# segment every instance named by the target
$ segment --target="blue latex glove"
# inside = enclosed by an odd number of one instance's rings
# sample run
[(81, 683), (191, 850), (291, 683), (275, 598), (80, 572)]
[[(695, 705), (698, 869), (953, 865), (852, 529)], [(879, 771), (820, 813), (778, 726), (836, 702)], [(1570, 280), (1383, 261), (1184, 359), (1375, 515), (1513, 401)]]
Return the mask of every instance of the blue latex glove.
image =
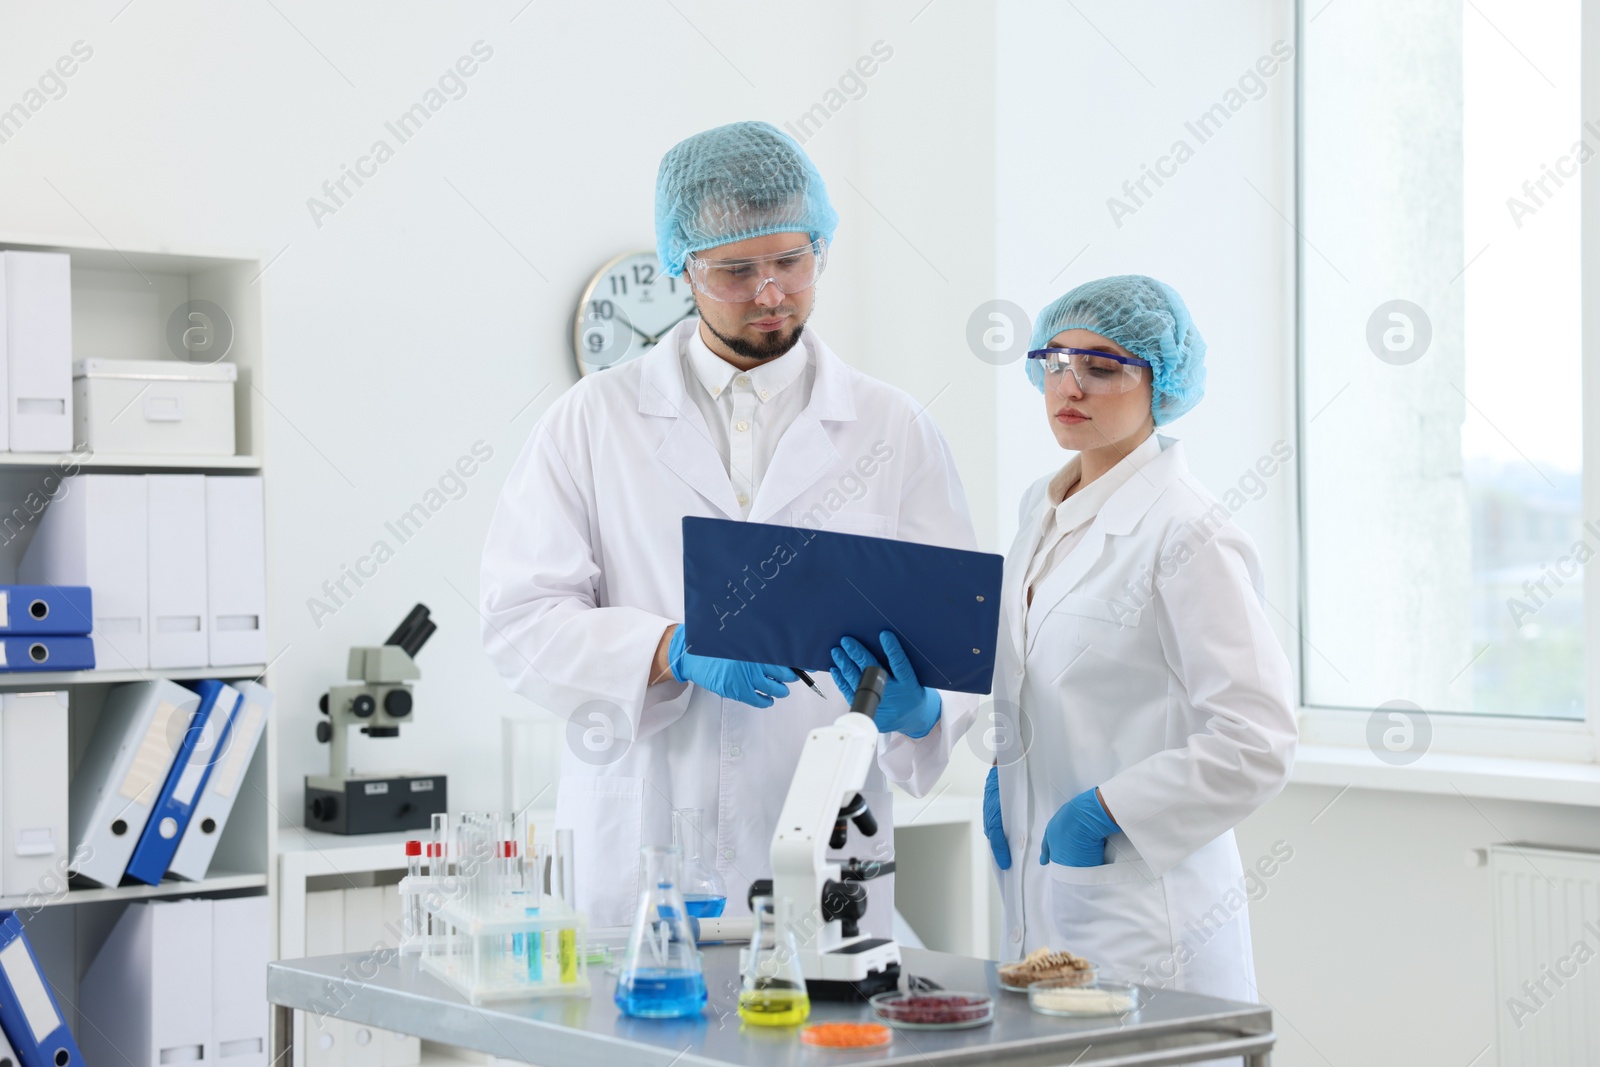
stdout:
[(998, 767), (991, 767), (986, 779), (983, 798), (983, 814), (984, 830), (996, 863), (1000, 870), (1010, 870), (1011, 856), (1003, 825), (1002, 813), (999, 790)]
[[(921, 685), (897, 637), (891, 630), (880, 632), (880, 643), (888, 660), (888, 678), (874, 718), (880, 733), (900, 732), (915, 739), (926, 736), (938, 722), (942, 709), (942, 701), (938, 691)], [(857, 639), (846, 635), (830, 652), (836, 665), (830, 672), (841, 693), (852, 703), (863, 672), (870, 666), (881, 666), (871, 651)]]
[(1092, 788), (1083, 792), (1061, 807), (1051, 818), (1045, 831), (1040, 858), (1041, 865), (1052, 862), (1071, 867), (1090, 867), (1103, 865), (1106, 838), (1121, 831), (1096, 795), (1096, 790)]
[(686, 627), (678, 625), (669, 644), (669, 666), (673, 676), (678, 682), (691, 682), (720, 696), (760, 708), (771, 707), (777, 698), (786, 697), (789, 691), (786, 682), (797, 682), (797, 677), (789, 667), (695, 655), (686, 651)]

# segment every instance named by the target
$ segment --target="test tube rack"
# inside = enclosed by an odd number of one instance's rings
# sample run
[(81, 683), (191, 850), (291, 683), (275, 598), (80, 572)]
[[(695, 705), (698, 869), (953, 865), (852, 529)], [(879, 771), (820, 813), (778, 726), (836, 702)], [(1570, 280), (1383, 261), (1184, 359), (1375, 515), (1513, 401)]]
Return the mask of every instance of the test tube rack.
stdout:
[[(420, 947), (422, 967), (448, 982), (473, 1003), (548, 996), (589, 996), (591, 989), (588, 976), (587, 916), (558, 903), (547, 903), (530, 916), (520, 900), (509, 899), (474, 908), (468, 901), (423, 897), (434, 930)], [(403, 880), (400, 893), (407, 893)]]
[[(399, 944), (401, 953), (420, 956), (421, 967), (450, 983), (474, 1004), (536, 997), (589, 995), (587, 916), (574, 908), (570, 831), (559, 832), (548, 892), (545, 885), (547, 849), (533, 846), (531, 830), (524, 821), (466, 812), (452, 828), (443, 816), (436, 816), (426, 873), (413, 861), (410, 874), (398, 884), (408, 931)], [(526, 851), (519, 856), (518, 840), (527, 841)]]

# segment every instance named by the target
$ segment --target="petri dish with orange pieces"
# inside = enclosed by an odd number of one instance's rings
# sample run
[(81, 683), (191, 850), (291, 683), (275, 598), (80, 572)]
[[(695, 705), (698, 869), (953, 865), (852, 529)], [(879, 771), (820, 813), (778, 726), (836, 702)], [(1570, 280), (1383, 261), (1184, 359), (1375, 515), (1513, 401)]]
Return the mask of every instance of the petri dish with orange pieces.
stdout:
[(857, 1050), (881, 1048), (890, 1044), (892, 1040), (892, 1033), (889, 1027), (876, 1023), (825, 1022), (812, 1024), (802, 1028), (799, 1035), (802, 1043), (812, 1047), (841, 1050)]

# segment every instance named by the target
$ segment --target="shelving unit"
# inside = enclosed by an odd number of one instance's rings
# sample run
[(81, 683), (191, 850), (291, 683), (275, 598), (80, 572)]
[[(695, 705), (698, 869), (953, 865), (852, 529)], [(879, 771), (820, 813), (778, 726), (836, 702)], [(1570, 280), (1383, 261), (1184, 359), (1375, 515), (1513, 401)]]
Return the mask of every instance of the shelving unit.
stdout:
[(85, 470), (106, 470), (136, 468), (143, 470), (211, 471), (259, 470), (261, 466), (259, 457), (252, 455), (218, 456), (197, 456), (142, 454), (120, 454), (108, 455), (65, 453), (28, 453), (0, 452), (0, 467), (43, 468), (75, 468)]
[(228, 680), (259, 678), (266, 671), (266, 664), (240, 666), (128, 670), (97, 670), (53, 672), (15, 672), (0, 674), (0, 689), (31, 689), (58, 688), (80, 685), (103, 685), (162, 678), (179, 681), (209, 678)]
[(53, 896), (27, 897), (0, 897), (0, 910), (27, 910), (57, 906), (170, 897), (198, 896), (223, 891), (264, 887), (268, 882), (267, 875), (216, 871), (200, 882), (165, 881), (157, 886), (139, 884), (107, 888), (103, 887), (70, 888), (66, 893)]
[[(983, 832), (981, 798), (963, 794), (940, 793), (930, 798), (914, 798), (896, 788), (893, 797), (896, 886), (921, 889), (896, 894), (896, 908), (929, 949), (993, 959), (989, 921), (991, 885), (989, 846)], [(925, 886), (941, 886), (938, 893), (927, 892)]]
[[(65, 252), (72, 257), (73, 357), (177, 360), (167, 343), (167, 321), (185, 302), (204, 298), (222, 308), (232, 326), (232, 346), (221, 358), (239, 366), (235, 394), (235, 454), (231, 456), (69, 453), (0, 453), (0, 583), (15, 581), (17, 566), (36, 528), (38, 515), (21, 506), (30, 493), (49, 497), (62, 475), (90, 470), (132, 474), (176, 471), (230, 475), (264, 473), (264, 385), (259, 284), (263, 261), (256, 253), (121, 249), (0, 232), (0, 249)], [(35, 895), (0, 898), (0, 908), (17, 910), (75, 1033), (90, 1023), (93, 1006), (78, 1004), (78, 982), (130, 901), (199, 896), (275, 895), (273, 873), (278, 817), (274, 803), (277, 709), (241, 781), (237, 800), (207, 877), (199, 882), (164, 881), (159, 885), (41, 887)], [(160, 678), (182, 681), (202, 678), (265, 679), (266, 665), (0, 674), (0, 689), (67, 689), (70, 760), (75, 769), (95, 728), (110, 685)], [(269, 954), (277, 943), (272, 931)]]

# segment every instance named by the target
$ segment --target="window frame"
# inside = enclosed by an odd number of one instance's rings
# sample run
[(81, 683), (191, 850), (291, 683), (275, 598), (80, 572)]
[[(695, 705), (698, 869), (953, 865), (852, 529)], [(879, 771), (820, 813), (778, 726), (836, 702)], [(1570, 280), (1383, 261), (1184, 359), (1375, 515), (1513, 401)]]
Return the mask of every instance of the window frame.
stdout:
[[(1295, 23), (1296, 54), (1293, 129), (1294, 205), (1294, 308), (1295, 362), (1292, 374), (1297, 448), (1294, 523), (1297, 628), (1293, 655), (1301, 744), (1365, 749), (1367, 719), (1374, 709), (1311, 705), (1307, 698), (1304, 664), (1309, 653), (1304, 635), (1308, 625), (1307, 446), (1308, 415), (1305, 393), (1307, 346), (1306, 308), (1305, 173), (1307, 0), (1296, 0)], [(1600, 561), (1600, 557), (1583, 567), (1585, 666), (1584, 719), (1554, 719), (1425, 710), (1432, 732), (1429, 753), (1590, 763), (1600, 762)], [(1586, 518), (1600, 515), (1600, 355), (1600, 312), (1584, 315), (1580, 328), (1582, 350), (1582, 512)], [(1599, 157), (1580, 169), (1580, 292), (1584, 308), (1600, 309), (1600, 161)], [(1580, 0), (1580, 115), (1600, 115), (1600, 0)], [(1312, 0), (1319, 12), (1327, 0)]]

